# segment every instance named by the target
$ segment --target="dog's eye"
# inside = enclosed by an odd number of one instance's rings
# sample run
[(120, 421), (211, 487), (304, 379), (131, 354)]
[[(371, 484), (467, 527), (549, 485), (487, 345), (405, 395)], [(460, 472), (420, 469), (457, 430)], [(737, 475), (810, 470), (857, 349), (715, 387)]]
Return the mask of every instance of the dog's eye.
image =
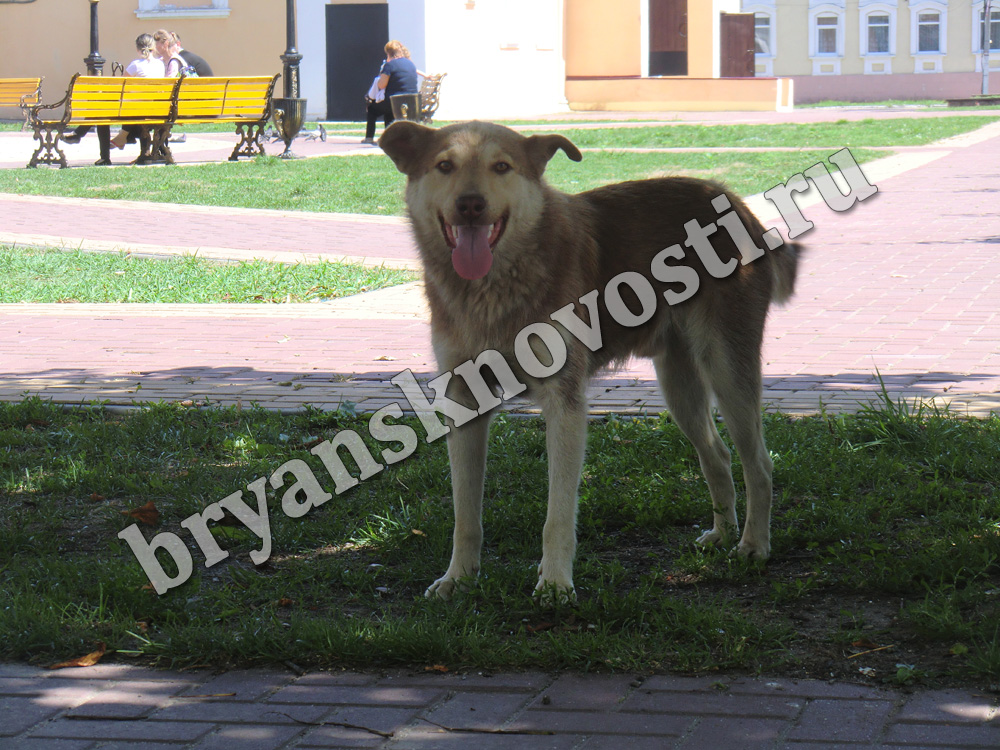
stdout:
[(447, 174), (453, 171), (454, 165), (449, 160), (443, 160), (437, 164), (436, 167), (442, 174)]
[(506, 162), (501, 161), (496, 163), (493, 167), (494, 171), (498, 174), (504, 174), (512, 169), (511, 165)]

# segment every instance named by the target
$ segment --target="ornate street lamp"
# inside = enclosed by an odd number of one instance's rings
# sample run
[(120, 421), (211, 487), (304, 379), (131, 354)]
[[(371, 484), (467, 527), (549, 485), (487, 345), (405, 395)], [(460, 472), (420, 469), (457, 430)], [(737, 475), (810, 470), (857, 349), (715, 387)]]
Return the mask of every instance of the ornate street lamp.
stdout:
[(299, 66), (302, 56), (296, 49), (295, 0), (286, 0), (286, 51), (280, 58), (283, 63), (283, 86), (284, 98), (273, 98), (274, 120), (279, 135), (285, 144), (285, 149), (280, 158), (297, 158), (291, 151), (291, 144), (303, 125), (306, 112), (306, 99), (299, 97)]
[[(103, 76), (103, 66), (106, 61), (100, 54), (99, 49), (98, 6), (99, 0), (89, 0), (90, 8), (90, 54), (84, 59), (88, 75), (97, 76)], [(101, 158), (95, 164), (105, 166), (111, 164), (110, 155), (110, 127), (105, 125), (96, 126)], [(90, 128), (85, 127), (76, 129), (76, 137), (82, 137)]]
[(99, 52), (98, 7), (99, 0), (89, 0), (90, 6), (90, 55), (83, 59), (87, 67), (88, 75), (103, 75), (103, 66), (106, 61)]
[(286, 52), (279, 57), (283, 63), (284, 85), (283, 89), (285, 98), (298, 98), (300, 93), (299, 80), (299, 65), (303, 56), (296, 50), (296, 21), (295, 0), (286, 0)]

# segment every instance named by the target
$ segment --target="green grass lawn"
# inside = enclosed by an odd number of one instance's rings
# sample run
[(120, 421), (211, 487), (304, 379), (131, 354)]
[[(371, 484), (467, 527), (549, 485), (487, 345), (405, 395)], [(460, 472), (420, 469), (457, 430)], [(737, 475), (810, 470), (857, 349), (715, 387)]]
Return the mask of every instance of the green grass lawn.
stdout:
[(102, 253), (0, 247), (0, 273), (6, 281), (0, 288), (0, 303), (24, 302), (129, 302), (184, 303), (310, 302), (347, 296), (413, 280), (417, 276), (409, 272), (334, 262), (311, 264), (291, 264), (256, 261), (221, 263), (190, 257), (163, 259), (136, 257), (126, 253)]
[[(579, 165), (557, 155), (550, 164), (546, 176), (555, 187), (574, 193), (610, 182), (670, 174), (685, 174), (720, 179), (739, 194), (756, 194), (825, 159), (835, 148), (850, 147), (859, 164), (887, 154), (871, 147), (923, 144), (978, 128), (997, 118), (972, 116), (788, 125), (707, 126), (684, 125), (641, 128), (602, 128), (562, 131), (582, 148), (621, 148), (761, 146), (800, 148), (794, 152), (744, 153), (654, 153), (588, 152)], [(117, 169), (85, 168), (66, 170), (0, 170), (0, 192), (152, 201), (240, 207), (392, 215), (404, 214), (402, 195), (403, 179), (386, 156), (375, 154), (288, 161), (269, 156), (242, 163), (221, 163), (170, 168)]]
[(796, 104), (796, 108), (807, 108), (811, 109), (835, 107), (924, 107), (928, 108), (945, 106), (945, 100), (935, 99), (923, 99), (919, 100), (888, 100), (865, 102), (855, 102), (840, 100), (827, 100), (819, 102), (800, 104)]
[(951, 136), (975, 130), (1000, 118), (989, 115), (890, 119), (789, 124), (755, 125), (678, 125), (623, 128), (596, 128), (559, 130), (579, 147), (629, 148), (690, 148), (729, 147), (862, 148), (923, 145)]
[[(254, 208), (391, 215), (403, 215), (403, 177), (386, 156), (378, 155), (316, 158), (291, 162), (269, 157), (248, 162), (194, 165), (177, 168), (37, 170), (0, 170), (0, 192), (165, 202)], [(739, 193), (750, 195), (767, 189), (829, 156), (828, 151), (723, 154), (587, 153), (581, 163), (571, 162), (559, 153), (552, 159), (546, 174), (553, 186), (575, 193), (610, 182), (673, 174), (688, 174), (722, 180)], [(860, 164), (887, 153), (861, 149), (853, 152)]]
[[(486, 540), (481, 578), (471, 591), (448, 603), (424, 600), (422, 591), (448, 565), (452, 517), (445, 441), (419, 445), (415, 454), (296, 519), (283, 515), (278, 492), (268, 496), (274, 545), (269, 561), (255, 568), (248, 556), (261, 542), (232, 517), (214, 527), (214, 536), (229, 558), (207, 569), (197, 551), (191, 580), (157, 597), (119, 532), (135, 520), (127, 513), (152, 501), (160, 518), (141, 527), (146, 539), (163, 530), (186, 535), (179, 522), (295, 458), (304, 459), (327, 489), (333, 484), (309, 448), (348, 428), (368, 436), (364, 419), (345, 413), (273, 414), (258, 410), (195, 410), (163, 404), (117, 416), (97, 408), (68, 411), (32, 400), (0, 406), (0, 586), (0, 658), (46, 663), (89, 652), (101, 640), (125, 659), (142, 657), (169, 666), (266, 664), (289, 660), (303, 666), (356, 667), (445, 665), (450, 669), (552, 669), (754, 673), (859, 679), (859, 667), (875, 669), (869, 680), (894, 684), (983, 685), (1000, 680), (1000, 550), (1000, 417), (978, 422), (940, 415), (909, 415), (890, 405), (853, 416), (765, 419), (775, 470), (774, 556), (764, 567), (693, 546), (700, 527), (710, 522), (710, 504), (694, 450), (668, 419), (605, 419), (592, 424), (581, 495), (576, 607), (546, 612), (531, 600), (546, 506), (545, 429), (537, 420), (501, 418), (494, 424), (485, 503)], [(853, 653), (890, 647), (853, 660)]]

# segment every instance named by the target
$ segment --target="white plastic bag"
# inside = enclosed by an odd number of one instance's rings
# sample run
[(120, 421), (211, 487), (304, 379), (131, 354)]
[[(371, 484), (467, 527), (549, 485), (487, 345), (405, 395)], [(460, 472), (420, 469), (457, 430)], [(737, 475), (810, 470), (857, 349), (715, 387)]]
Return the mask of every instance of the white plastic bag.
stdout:
[(384, 100), (385, 90), (378, 88), (378, 83), (380, 76), (376, 76), (365, 97), (366, 101), (371, 102), (380, 102)]

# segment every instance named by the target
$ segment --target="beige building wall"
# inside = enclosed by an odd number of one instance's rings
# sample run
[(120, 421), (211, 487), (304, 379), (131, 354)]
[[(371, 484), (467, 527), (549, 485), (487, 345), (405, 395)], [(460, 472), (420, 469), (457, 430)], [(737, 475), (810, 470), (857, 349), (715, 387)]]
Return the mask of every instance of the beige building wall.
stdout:
[[(136, 57), (135, 40), (140, 33), (152, 33), (162, 27), (181, 35), (183, 46), (203, 56), (219, 75), (260, 75), (280, 73), (283, 67), (279, 57), (285, 50), (285, 4), (276, 0), (238, 0), (214, 5), (228, 5), (230, 9), (214, 8), (209, 0), (170, 0), (174, 11), (138, 19), (141, 0), (100, 0), (98, 6), (100, 53), (106, 60), (103, 73), (110, 76), (112, 60), (126, 64)], [(90, 53), (90, 0), (39, 0), (35, 2), (0, 5), (0, 77), (25, 77), (44, 76), (43, 99), (48, 102), (62, 97), (74, 72), (86, 73), (85, 59)], [(53, 5), (58, 5), (58, 18), (53, 18)]]
[(646, 0), (565, 0), (565, 39), (566, 73), (567, 77), (594, 76), (641, 76), (641, 20), (640, 3)]

